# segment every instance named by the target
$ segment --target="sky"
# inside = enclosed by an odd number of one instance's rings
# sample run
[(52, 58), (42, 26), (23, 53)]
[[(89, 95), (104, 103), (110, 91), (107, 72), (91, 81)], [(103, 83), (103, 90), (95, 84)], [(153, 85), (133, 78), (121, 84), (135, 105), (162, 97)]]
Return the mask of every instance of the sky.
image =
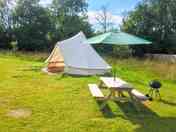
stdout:
[[(87, 0), (89, 5), (88, 9), (88, 13), (89, 21), (92, 25), (96, 25), (97, 24), (96, 17), (98, 13), (99, 13), (102, 6), (106, 6), (108, 11), (109, 18), (110, 18), (112, 23), (115, 25), (119, 26), (122, 22), (122, 13), (125, 11), (129, 11), (134, 9), (138, 2), (142, 1), (140, 0)], [(41, 3), (44, 5), (50, 4), (52, 0), (41, 0)]]

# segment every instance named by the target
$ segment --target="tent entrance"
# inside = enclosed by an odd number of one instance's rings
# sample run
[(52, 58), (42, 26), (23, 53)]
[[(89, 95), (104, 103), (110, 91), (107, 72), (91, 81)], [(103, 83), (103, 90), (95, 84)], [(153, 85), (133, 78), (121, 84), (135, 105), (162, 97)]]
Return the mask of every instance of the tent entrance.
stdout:
[(58, 47), (55, 47), (50, 57), (49, 56), (48, 64), (47, 68), (49, 72), (55, 73), (59, 72), (63, 72), (64, 70), (64, 68), (65, 66), (63, 57)]

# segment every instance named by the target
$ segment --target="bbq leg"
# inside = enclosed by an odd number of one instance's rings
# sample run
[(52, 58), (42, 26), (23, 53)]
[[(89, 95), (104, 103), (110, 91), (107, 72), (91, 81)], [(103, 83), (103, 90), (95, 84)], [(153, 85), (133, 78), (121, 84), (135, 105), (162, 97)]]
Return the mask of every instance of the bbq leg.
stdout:
[(161, 98), (159, 90), (157, 88), (156, 93), (156, 94), (159, 99), (160, 101), (161, 99)]

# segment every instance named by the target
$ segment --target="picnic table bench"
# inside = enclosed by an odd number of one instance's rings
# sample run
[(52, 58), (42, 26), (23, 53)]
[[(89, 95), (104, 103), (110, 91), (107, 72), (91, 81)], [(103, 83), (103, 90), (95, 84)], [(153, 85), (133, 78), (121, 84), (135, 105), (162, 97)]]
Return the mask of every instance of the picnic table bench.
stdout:
[(148, 97), (143, 94), (137, 90), (135, 89), (134, 88), (131, 92), (131, 93), (133, 96), (134, 97), (138, 100), (140, 101), (144, 101), (148, 100)]
[(100, 100), (104, 98), (104, 96), (102, 92), (98, 87), (96, 84), (88, 84), (90, 92), (91, 92), (92, 96), (96, 98), (96, 99), (100, 99)]

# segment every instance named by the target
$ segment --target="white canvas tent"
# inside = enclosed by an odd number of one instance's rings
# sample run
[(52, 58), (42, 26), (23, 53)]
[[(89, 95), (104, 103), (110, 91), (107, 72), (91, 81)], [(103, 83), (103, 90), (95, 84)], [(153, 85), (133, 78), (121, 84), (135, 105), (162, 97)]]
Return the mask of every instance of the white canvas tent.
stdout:
[(97, 53), (87, 41), (86, 37), (85, 36), (82, 32), (78, 33), (78, 34), (71, 38), (57, 43), (54, 49), (51, 54), (46, 61), (48, 64), (48, 70), (52, 69), (53, 67), (59, 70), (53, 70), (56, 71), (62, 71), (62, 69), (65, 73), (75, 75), (100, 75), (105, 73), (109, 71), (111, 68)]

